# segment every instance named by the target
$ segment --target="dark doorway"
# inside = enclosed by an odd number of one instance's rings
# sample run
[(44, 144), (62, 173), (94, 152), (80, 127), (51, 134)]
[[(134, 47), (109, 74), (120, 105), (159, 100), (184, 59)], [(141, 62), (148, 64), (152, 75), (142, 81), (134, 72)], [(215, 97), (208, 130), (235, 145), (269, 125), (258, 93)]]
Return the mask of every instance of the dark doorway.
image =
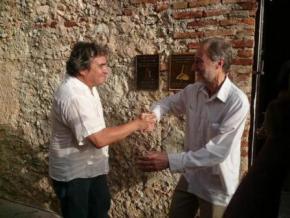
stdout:
[(261, 77), (261, 108), (264, 112), (268, 104), (272, 99), (276, 97), (277, 93), (277, 85), (276, 83), (278, 74), (282, 65), (285, 61), (290, 59), (290, 18), (290, 5), (289, 0), (267, 0), (265, 3), (265, 10), (264, 17), (265, 15), (264, 28), (264, 76)]
[[(259, 8), (264, 12), (263, 20), (262, 42), (262, 50), (261, 61), (263, 65), (263, 72), (261, 72), (258, 83), (258, 89), (256, 115), (256, 128), (261, 127), (264, 119), (264, 114), (269, 103), (272, 100), (277, 96), (277, 77), (281, 67), (284, 62), (290, 59), (290, 32), (289, 28), (290, 18), (290, 0), (260, 0), (260, 5), (263, 1), (263, 8)], [(264, 141), (255, 136), (251, 147), (252, 156), (249, 158), (253, 160), (258, 153), (264, 142)]]

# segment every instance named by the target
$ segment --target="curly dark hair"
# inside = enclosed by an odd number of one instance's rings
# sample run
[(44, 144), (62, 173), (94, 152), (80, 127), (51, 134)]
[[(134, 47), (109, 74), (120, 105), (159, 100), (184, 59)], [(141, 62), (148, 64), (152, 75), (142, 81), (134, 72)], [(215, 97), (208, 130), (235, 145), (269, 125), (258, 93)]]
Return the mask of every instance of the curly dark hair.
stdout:
[(74, 76), (75, 77), (79, 75), (80, 71), (85, 70), (90, 68), (90, 63), (91, 65), (92, 58), (99, 56), (107, 56), (109, 52), (107, 47), (103, 46), (100, 45), (94, 42), (77, 42), (74, 46), (72, 50), (69, 58), (66, 64), (66, 71), (70, 76)]

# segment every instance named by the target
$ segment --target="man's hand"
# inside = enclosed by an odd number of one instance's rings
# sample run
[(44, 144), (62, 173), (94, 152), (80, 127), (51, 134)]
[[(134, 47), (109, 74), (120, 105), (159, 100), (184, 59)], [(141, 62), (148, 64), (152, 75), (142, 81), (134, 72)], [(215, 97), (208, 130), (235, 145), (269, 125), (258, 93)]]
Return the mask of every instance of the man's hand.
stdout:
[(141, 130), (148, 131), (153, 131), (154, 127), (155, 129), (155, 125), (157, 118), (156, 120), (156, 115), (153, 113), (141, 113), (140, 117), (141, 121), (144, 121), (142, 122), (146, 125), (142, 125), (142, 126)]
[(138, 157), (138, 159), (136, 162), (139, 169), (145, 172), (160, 171), (169, 168), (169, 162), (167, 153), (163, 152), (149, 152), (144, 156)]

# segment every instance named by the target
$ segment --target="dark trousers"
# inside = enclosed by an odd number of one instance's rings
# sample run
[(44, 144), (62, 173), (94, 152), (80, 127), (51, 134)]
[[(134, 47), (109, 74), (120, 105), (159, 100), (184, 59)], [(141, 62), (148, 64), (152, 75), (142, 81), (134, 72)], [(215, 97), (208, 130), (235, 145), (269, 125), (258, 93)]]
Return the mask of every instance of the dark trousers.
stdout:
[(108, 218), (108, 211), (110, 207), (110, 202), (111, 198), (107, 184), (107, 179), (106, 175), (103, 175), (92, 178), (78, 178), (68, 182), (62, 182), (53, 180), (53, 186), (56, 194), (60, 201), (62, 214), (64, 218)]

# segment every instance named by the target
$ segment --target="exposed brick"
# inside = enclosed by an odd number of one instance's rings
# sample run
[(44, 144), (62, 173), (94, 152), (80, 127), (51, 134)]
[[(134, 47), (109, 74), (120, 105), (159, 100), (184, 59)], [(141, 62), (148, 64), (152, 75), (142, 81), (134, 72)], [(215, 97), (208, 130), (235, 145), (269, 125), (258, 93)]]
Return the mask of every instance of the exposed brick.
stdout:
[(197, 7), (210, 5), (213, 4), (217, 4), (221, 3), (221, 0), (196, 0), (194, 1), (190, 1), (188, 5), (189, 8), (193, 8)]
[(239, 23), (240, 23), (240, 19), (225, 19), (223, 20), (222, 20), (218, 23), (222, 26), (224, 26), (235, 25)]
[(180, 39), (193, 38), (200, 37), (204, 37), (204, 32), (176, 32), (173, 37), (175, 38), (173, 39)]
[(241, 149), (241, 157), (248, 157), (248, 150)]
[(238, 59), (234, 59), (233, 64), (238, 65), (252, 65), (253, 64), (253, 60), (252, 59), (240, 58), (236, 58)]
[(160, 12), (167, 10), (169, 7), (169, 3), (160, 3), (162, 4), (157, 4), (155, 7), (155, 11), (159, 13)]
[(222, 0), (222, 3), (234, 3), (249, 2), (255, 2), (258, 0)]
[(249, 13), (250, 18), (251, 17), (255, 17), (257, 12), (257, 8), (256, 10), (250, 10)]
[(230, 10), (223, 10), (216, 9), (212, 10), (207, 10), (203, 11), (203, 17), (209, 17), (216, 16), (225, 15), (230, 13)]
[(222, 26), (236, 25), (241, 24), (251, 25), (255, 25), (255, 19), (251, 18), (231, 18), (233, 19), (228, 19), (220, 20), (219, 24)]
[(236, 32), (234, 29), (227, 29), (225, 30), (220, 30), (206, 31), (205, 34), (206, 37), (223, 36), (234, 36)]
[[(235, 30), (231, 29), (227, 29), (229, 30), (211, 30), (199, 32), (177, 32), (174, 34), (174, 38), (177, 39), (195, 38), (198, 37), (198, 38), (203, 37), (220, 36), (234, 36), (235, 34)], [(192, 44), (191, 46), (193, 46)]]
[(238, 50), (238, 54), (237, 52), (238, 57), (243, 58), (248, 58), (253, 57), (253, 51), (251, 50)]
[[(241, 67), (240, 65), (236, 65), (232, 64), (231, 67), (231, 71), (235, 73), (235, 75), (240, 74), (244, 74), (248, 75), (252, 73), (252, 66), (245, 66)], [(249, 57), (247, 58), (251, 58), (253, 57)]]
[(254, 18), (244, 18), (246, 19), (242, 19), (242, 22), (248, 25), (255, 25), (256, 22)]
[(248, 83), (251, 83), (251, 75), (247, 74), (239, 74), (238, 73), (237, 78), (239, 82), (244, 82), (244, 84), (240, 86), (242, 87), (244, 87), (242, 86)]
[(134, 4), (147, 3), (155, 3), (159, 0), (131, 0), (131, 3)]
[(176, 20), (183, 19), (198, 18), (199, 18), (203, 16), (203, 12), (201, 11), (188, 11), (184, 12), (174, 12), (173, 14), (173, 18), (178, 19)]
[[(237, 81), (237, 85), (243, 89), (241, 90), (244, 90), (247, 95), (249, 100), (250, 100), (251, 92), (251, 87), (252, 83), (250, 82), (252, 82), (251, 77), (252, 79), (252, 75), (250, 73), (248, 74), (238, 74), (235, 81)], [(245, 129), (245, 133), (250, 132), (246, 129)], [(246, 67), (250, 67), (252, 66), (248, 66)], [(243, 137), (243, 141), (245, 140)], [(248, 126), (250, 125), (245, 125)]]
[(236, 10), (232, 11), (229, 15), (230, 17), (239, 18), (249, 18), (250, 16), (250, 12), (246, 10)]
[[(243, 87), (247, 87), (249, 85), (245, 84), (250, 81), (249, 74), (250, 76), (253, 71), (252, 70), (252, 65), (241, 65), (244, 67), (240, 67), (242, 66), (237, 64), (232, 64), (232, 67), (234, 67), (239, 70), (235, 70), (234, 73), (236, 73), (237, 79), (237, 81), (239, 81)], [(239, 68), (243, 68), (244, 69), (239, 69)]]
[(188, 7), (188, 3), (186, 2), (175, 2), (177, 3), (173, 3), (172, 7), (174, 8), (172, 9), (184, 9)]
[(254, 41), (250, 39), (245, 39), (243, 40), (232, 40), (232, 46), (235, 48), (242, 48), (246, 47), (249, 48), (253, 48), (254, 44)]
[(65, 21), (64, 24), (65, 27), (72, 27), (77, 26), (77, 23), (74, 21)]
[(197, 49), (199, 47), (199, 43), (197, 42), (192, 42), (188, 44), (188, 48), (191, 49)]
[(241, 2), (243, 3), (238, 3), (243, 10), (256, 10), (257, 8), (257, 2)]
[(188, 29), (199, 27), (201, 27), (209, 25), (217, 25), (219, 22), (218, 21), (213, 19), (208, 19), (210, 20), (203, 20), (193, 21), (188, 23), (187, 26)]
[(237, 31), (237, 35), (240, 36), (254, 36), (255, 34), (255, 29), (242, 29), (244, 30)]

